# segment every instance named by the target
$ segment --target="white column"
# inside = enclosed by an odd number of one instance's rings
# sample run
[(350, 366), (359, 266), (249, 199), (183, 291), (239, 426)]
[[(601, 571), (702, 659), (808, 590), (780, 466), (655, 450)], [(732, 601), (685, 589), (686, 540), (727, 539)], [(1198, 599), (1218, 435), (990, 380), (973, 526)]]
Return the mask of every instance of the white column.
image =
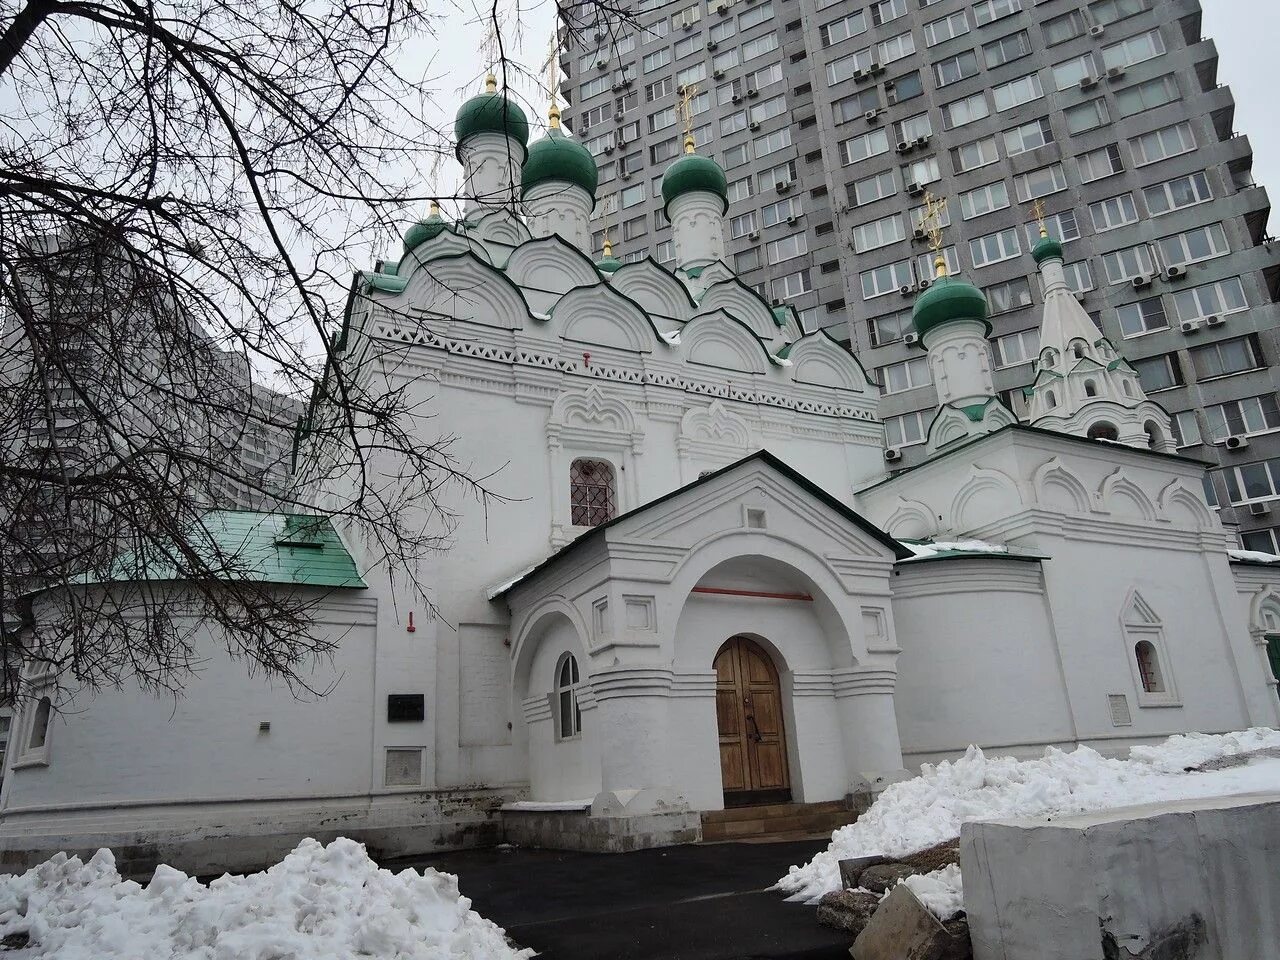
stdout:
[(677, 196), (668, 204), (668, 214), (672, 225), (676, 262), (680, 267), (704, 264), (725, 259), (724, 200), (718, 194), (706, 191), (691, 191)]
[(986, 337), (986, 325), (979, 320), (966, 321), (951, 321), (929, 330), (924, 335), (924, 343), (928, 351), (929, 362), (938, 396), (939, 405), (951, 404), (964, 405), (982, 401), (995, 395), (989, 348)]
[(678, 801), (673, 787), (668, 754), (668, 717), (673, 676), (671, 669), (631, 666), (592, 673), (592, 687), (597, 703), (597, 722), (600, 728), (601, 780), (602, 792), (596, 798), (591, 811), (594, 816), (626, 817), (687, 809), (687, 805)]
[(562, 181), (550, 181), (537, 184), (526, 193), (525, 202), (527, 225), (535, 238), (557, 235), (576, 248), (589, 256), (593, 253), (590, 248), (590, 216), (594, 203), (589, 194), (577, 185)]
[(518, 201), (521, 172), (526, 153), (519, 141), (502, 133), (490, 131), (472, 134), (459, 147), (459, 154), (464, 167), (463, 191), (466, 198), (464, 212), (469, 215), (476, 211), (506, 206)]
[(851, 792), (864, 788), (863, 779), (877, 792), (888, 784), (905, 777), (894, 700), (897, 669), (859, 666), (834, 671), (834, 686), (844, 743), (845, 757)]

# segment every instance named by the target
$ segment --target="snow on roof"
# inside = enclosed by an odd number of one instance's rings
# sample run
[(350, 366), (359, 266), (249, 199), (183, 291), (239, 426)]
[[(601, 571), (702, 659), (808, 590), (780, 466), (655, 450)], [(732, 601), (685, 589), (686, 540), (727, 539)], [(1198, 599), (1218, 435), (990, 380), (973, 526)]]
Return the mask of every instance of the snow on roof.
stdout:
[(902, 540), (903, 545), (913, 552), (915, 556), (902, 562), (910, 562), (914, 559), (930, 558), (941, 556), (976, 554), (1007, 554), (1011, 552), (1009, 546), (973, 539), (951, 541), (918, 541)]
[(1229, 560), (1237, 561), (1263, 563), (1280, 563), (1280, 555), (1270, 554), (1264, 552), (1240, 549), (1229, 549), (1227, 551)]

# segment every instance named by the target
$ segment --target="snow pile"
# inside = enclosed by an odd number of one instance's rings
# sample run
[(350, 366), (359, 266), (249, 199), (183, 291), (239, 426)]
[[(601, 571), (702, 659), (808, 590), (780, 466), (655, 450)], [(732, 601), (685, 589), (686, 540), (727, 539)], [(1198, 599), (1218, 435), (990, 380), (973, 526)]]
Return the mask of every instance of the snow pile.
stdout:
[(960, 540), (958, 541), (940, 541), (924, 543), (909, 542), (903, 541), (904, 545), (915, 554), (916, 558), (930, 557), (947, 552), (1009, 553), (1009, 548), (1004, 545), (994, 544), (979, 540)]
[(460, 895), (456, 877), (432, 870), (392, 872), (378, 868), (358, 842), (340, 838), (325, 846), (310, 838), (268, 871), (244, 876), (223, 876), (206, 886), (171, 867), (159, 865), (148, 887), (120, 879), (111, 851), (102, 849), (86, 863), (60, 854), (20, 876), (0, 877), (0, 937), (19, 932), (29, 932), (32, 946), (20, 956), (64, 960), (118, 960), (155, 957), (170, 960), (350, 960), (353, 956), (407, 960), (520, 960), (533, 954), (508, 946), (502, 929), (470, 910), (470, 901)]
[(1228, 549), (1227, 553), (1230, 560), (1249, 561), (1267, 563), (1275, 563), (1280, 562), (1280, 556), (1264, 552), (1241, 549)]
[(923, 906), (940, 919), (945, 921), (963, 910), (963, 891), (960, 867), (956, 864), (952, 864), (930, 873), (907, 877), (902, 881), (916, 896)]
[[(921, 775), (889, 786), (857, 822), (834, 832), (830, 846), (804, 866), (794, 866), (776, 885), (794, 900), (815, 901), (828, 891), (841, 889), (838, 860), (863, 856), (902, 857), (958, 836), (964, 821), (1065, 815), (1152, 802), (1280, 790), (1280, 759), (1260, 759), (1242, 766), (1210, 772), (1190, 773), (1184, 770), (1216, 758), (1280, 746), (1280, 731), (1257, 728), (1224, 735), (1193, 734), (1173, 737), (1156, 746), (1133, 747), (1127, 760), (1108, 759), (1084, 745), (1070, 752), (1048, 747), (1040, 759), (1021, 761), (1006, 757), (990, 758), (974, 745), (959, 760), (923, 765)], [(958, 869), (944, 868), (913, 881), (913, 892), (926, 893), (935, 904), (953, 896), (954, 912), (963, 908)], [(934, 887), (934, 883), (945, 885), (947, 892)]]

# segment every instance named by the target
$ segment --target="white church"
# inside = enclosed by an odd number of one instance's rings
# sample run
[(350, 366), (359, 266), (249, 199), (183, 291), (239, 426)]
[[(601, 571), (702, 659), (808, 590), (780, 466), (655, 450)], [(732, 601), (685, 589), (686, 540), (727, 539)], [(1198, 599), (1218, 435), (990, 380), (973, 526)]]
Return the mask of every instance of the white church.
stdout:
[(662, 180), (678, 266), (593, 258), (589, 222), (598, 182), (594, 159), (557, 125), (531, 146), (526, 116), (491, 83), (457, 113), (457, 147), (473, 198), (456, 224), (435, 213), (407, 231), (401, 260), (358, 276), (342, 356), (351, 373), (402, 391), (437, 414), (433, 428), (457, 435), (453, 455), (508, 500), (485, 508), (459, 495), (451, 548), (412, 572), (439, 607), (424, 612), (362, 548), (358, 532), (335, 527), (299, 546), (284, 515), (222, 512), (209, 520), (231, 539), (290, 560), (271, 566), (280, 588), (315, 594), (315, 628), (340, 640), (316, 685), (333, 691), (310, 701), (244, 672), (209, 630), (206, 661), (177, 704), (131, 689), (32, 704), (18, 716), (0, 798), (0, 863), (11, 868), (64, 851), (114, 847), (124, 866), (164, 860), (200, 873), (262, 865), (307, 836), (351, 835), (385, 856), (511, 839), (613, 851), (701, 840), (703, 814), (745, 804), (846, 802), (977, 743), (989, 752), (1031, 756), (1051, 745), (1115, 752), (1176, 733), (1280, 725), (1280, 706), (1266, 642), (1280, 631), (1280, 567), (1241, 555), (1201, 492), (1205, 464), (1174, 455), (1168, 418), (1066, 288), (1060, 244), (1046, 236), (1033, 250), (1045, 294), (1041, 349), (1026, 423), (994, 396), (983, 293), (945, 271), (915, 303), (914, 320), (939, 396), (923, 465), (888, 471), (876, 386), (846, 347), (761, 298), (725, 265), (726, 176), (688, 143)]

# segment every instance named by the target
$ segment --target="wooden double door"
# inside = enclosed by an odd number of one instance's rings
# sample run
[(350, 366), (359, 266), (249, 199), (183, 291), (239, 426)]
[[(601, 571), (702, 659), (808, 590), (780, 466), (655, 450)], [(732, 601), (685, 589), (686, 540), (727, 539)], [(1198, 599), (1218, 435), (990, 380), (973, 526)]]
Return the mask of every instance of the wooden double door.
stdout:
[(747, 637), (737, 636), (726, 642), (715, 657), (714, 666), (717, 676), (716, 702), (722, 780), (726, 807), (787, 801), (791, 796), (779, 677), (771, 658), (761, 646)]

